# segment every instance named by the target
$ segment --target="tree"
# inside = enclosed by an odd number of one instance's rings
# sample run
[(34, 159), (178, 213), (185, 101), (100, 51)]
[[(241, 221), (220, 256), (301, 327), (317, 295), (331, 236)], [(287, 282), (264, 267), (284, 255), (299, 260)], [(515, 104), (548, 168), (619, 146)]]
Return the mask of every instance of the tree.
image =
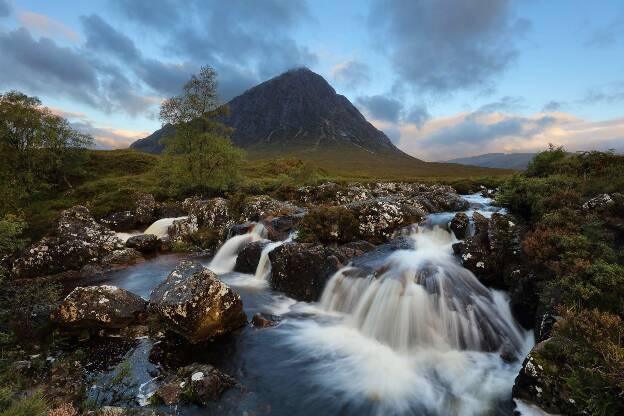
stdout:
[(40, 100), (17, 91), (11, 91), (0, 95), (0, 156), (2, 160), (0, 167), (0, 183), (2, 190), (0, 205), (0, 213), (5, 213), (10, 209), (14, 210), (39, 192), (46, 191), (61, 187), (71, 187), (69, 179), (79, 172), (86, 158), (85, 149), (91, 142), (91, 138), (74, 130), (65, 119), (52, 113), (49, 109), (42, 106)]
[(232, 130), (219, 121), (219, 118), (227, 114), (228, 110), (227, 106), (219, 106), (216, 89), (216, 73), (211, 67), (202, 67), (199, 74), (195, 75), (184, 85), (182, 94), (165, 100), (161, 105), (160, 116), (162, 122), (175, 126), (175, 133), (165, 138), (167, 167), (172, 170), (171, 178), (177, 186), (189, 189), (223, 189), (238, 182), (240, 178), (240, 169), (244, 156), (243, 151), (234, 147), (229, 138)]

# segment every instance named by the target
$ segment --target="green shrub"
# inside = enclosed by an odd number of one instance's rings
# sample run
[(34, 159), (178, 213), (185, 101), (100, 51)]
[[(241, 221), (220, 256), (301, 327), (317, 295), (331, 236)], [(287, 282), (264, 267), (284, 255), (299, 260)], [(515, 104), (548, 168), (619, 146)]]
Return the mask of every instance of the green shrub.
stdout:
[(48, 409), (48, 405), (44, 397), (39, 391), (29, 396), (25, 396), (12, 402), (10, 406), (1, 412), (0, 411), (0, 416), (46, 416)]
[(352, 212), (345, 208), (340, 206), (329, 206), (312, 209), (300, 222), (298, 228), (299, 231), (298, 240), (305, 242), (342, 243), (357, 240), (359, 233), (359, 222)]

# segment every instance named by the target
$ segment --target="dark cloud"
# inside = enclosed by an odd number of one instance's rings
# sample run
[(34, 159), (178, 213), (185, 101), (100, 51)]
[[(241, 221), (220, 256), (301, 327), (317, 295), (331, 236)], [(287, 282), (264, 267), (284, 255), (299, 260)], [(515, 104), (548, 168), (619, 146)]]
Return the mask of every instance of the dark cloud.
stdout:
[(332, 75), (335, 80), (343, 85), (347, 88), (357, 88), (370, 82), (370, 69), (367, 64), (357, 61), (352, 60), (336, 65), (332, 70)]
[(552, 100), (547, 103), (544, 106), (542, 110), (544, 112), (555, 112), (560, 111), (565, 107), (565, 103), (558, 101)]
[(0, 0), (0, 18), (9, 16), (11, 14), (12, 8), (8, 0)]
[(372, 96), (362, 96), (357, 98), (356, 103), (365, 109), (366, 112), (370, 114), (374, 118), (380, 120), (392, 122), (398, 122), (402, 109), (402, 104), (398, 100), (382, 95), (374, 95)]
[(94, 106), (98, 105), (99, 100), (97, 93), (99, 84), (97, 72), (90, 62), (78, 52), (72, 49), (58, 46), (54, 41), (46, 38), (35, 40), (27, 29), (22, 28), (12, 31), (0, 33), (0, 64), (2, 71), (0, 78), (0, 84), (6, 87), (22, 86), (37, 93), (42, 93), (52, 95), (65, 95)]
[(504, 96), (498, 100), (481, 106), (478, 111), (487, 113), (496, 112), (511, 112), (517, 110), (525, 105), (523, 97), (508, 96)]
[(511, 0), (458, 1), (454, 0), (377, 0), (372, 8), (369, 19), (370, 25), (379, 40), (380, 46), (388, 52), (395, 69), (403, 81), (420, 90), (435, 93), (447, 93), (462, 89), (487, 87), (493, 77), (505, 70), (517, 55), (516, 38), (530, 26), (526, 19), (518, 19), (513, 16)]
[(98, 15), (81, 16), (86, 36), (85, 48), (97, 52), (101, 52), (115, 56), (119, 58), (130, 62), (134, 62), (141, 59), (141, 54), (131, 39), (125, 35), (117, 31)]
[(426, 122), (431, 118), (431, 116), (428, 111), (426, 105), (416, 105), (409, 111), (405, 117), (405, 121), (415, 124), (419, 128)]

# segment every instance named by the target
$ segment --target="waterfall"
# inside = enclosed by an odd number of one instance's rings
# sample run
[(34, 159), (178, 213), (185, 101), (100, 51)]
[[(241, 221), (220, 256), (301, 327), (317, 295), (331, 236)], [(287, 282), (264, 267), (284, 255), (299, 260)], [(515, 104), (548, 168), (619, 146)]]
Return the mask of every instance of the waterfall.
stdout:
[(157, 236), (158, 238), (162, 238), (168, 236), (168, 232), (169, 228), (173, 223), (174, 221), (179, 220), (187, 219), (186, 215), (181, 217), (177, 217), (167, 218), (160, 219), (151, 224), (142, 234), (152, 234)]
[(347, 323), (365, 335), (385, 344), (396, 350), (405, 352), (420, 348), (431, 348), (439, 351), (460, 350), (483, 351), (505, 351), (519, 356), (525, 346), (525, 334), (514, 321), (502, 294), (490, 290), (483, 286), (471, 272), (460, 266), (451, 254), (452, 235), (438, 226), (431, 229), (419, 228), (413, 236), (416, 250), (399, 250), (390, 255), (383, 266), (373, 273), (368, 274), (354, 267), (347, 267), (340, 270), (330, 279), (323, 293), (320, 303), (324, 310), (345, 313)]
[(267, 233), (265, 227), (260, 222), (255, 225), (251, 231), (245, 234), (237, 235), (230, 238), (221, 246), (208, 266), (212, 271), (218, 274), (230, 273), (234, 268), (236, 263), (236, 259), (240, 251), (248, 244), (254, 241), (258, 241), (264, 239)]
[(282, 241), (268, 243), (262, 250), (261, 254), (255, 274), (255, 278), (267, 281), (270, 275), (271, 271), (271, 263), (269, 257), (269, 253), (278, 247), (284, 244), (293, 240), (294, 236), (292, 233), (286, 240)]

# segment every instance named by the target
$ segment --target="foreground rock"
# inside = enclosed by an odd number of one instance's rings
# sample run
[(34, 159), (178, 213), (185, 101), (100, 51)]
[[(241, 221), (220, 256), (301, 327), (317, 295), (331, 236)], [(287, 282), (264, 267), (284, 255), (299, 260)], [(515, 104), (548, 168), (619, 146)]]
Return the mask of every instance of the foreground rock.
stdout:
[(126, 242), (127, 247), (135, 249), (140, 252), (144, 253), (148, 253), (156, 251), (160, 247), (160, 242), (157, 236), (152, 234), (141, 234), (130, 237)]
[(210, 365), (206, 364), (192, 364), (192, 365), (179, 369), (176, 375), (168, 377), (160, 388), (156, 391), (155, 395), (157, 399), (166, 405), (170, 406), (185, 402), (201, 405), (207, 405), (209, 402), (218, 400), (226, 390), (236, 385), (235, 379)]
[(469, 218), (466, 213), (461, 212), (456, 214), (450, 223), (450, 229), (455, 235), (456, 239), (463, 239), (467, 237), (469, 226)]
[(150, 311), (156, 313), (168, 329), (181, 335), (193, 344), (229, 334), (247, 323), (241, 299), (231, 288), (217, 278), (213, 272), (197, 263), (189, 261), (182, 261), (160, 285), (155, 288), (150, 297)]
[(104, 257), (101, 262), (103, 266), (107, 267), (111, 267), (127, 265), (131, 265), (144, 260), (142, 254), (138, 251), (132, 248), (124, 248), (119, 250), (115, 250), (109, 254)]
[(134, 209), (113, 213), (101, 219), (102, 224), (111, 229), (117, 231), (129, 231), (143, 227), (152, 223), (156, 218), (156, 212), (159, 206), (152, 194), (144, 193), (138, 193), (135, 198)]
[(113, 286), (90, 286), (88, 287), (77, 287), (65, 298), (56, 312), (52, 314), (52, 320), (67, 329), (118, 329), (129, 325), (144, 322), (147, 316), (147, 302), (140, 297), (120, 288)]
[(313, 243), (298, 243), (292, 242), (283, 244), (272, 251), (269, 255), (272, 267), (271, 280), (271, 286), (275, 289), (283, 292), (297, 300), (306, 301), (314, 301), (318, 300), (328, 279), (340, 268), (347, 264), (348, 260), (374, 248), (369, 242), (349, 244), (335, 248)]
[(258, 266), (262, 251), (268, 243), (267, 241), (256, 241), (248, 244), (244, 247), (242, 251), (238, 254), (234, 270), (238, 272), (243, 273), (254, 274)]
[(12, 272), (16, 277), (32, 277), (55, 274), (68, 270), (77, 270), (89, 263), (98, 263), (109, 254), (124, 247), (123, 243), (114, 232), (97, 223), (91, 215), (88, 209), (82, 206), (76, 206), (62, 212), (58, 222), (55, 237), (46, 237), (25, 250), (13, 263)]

